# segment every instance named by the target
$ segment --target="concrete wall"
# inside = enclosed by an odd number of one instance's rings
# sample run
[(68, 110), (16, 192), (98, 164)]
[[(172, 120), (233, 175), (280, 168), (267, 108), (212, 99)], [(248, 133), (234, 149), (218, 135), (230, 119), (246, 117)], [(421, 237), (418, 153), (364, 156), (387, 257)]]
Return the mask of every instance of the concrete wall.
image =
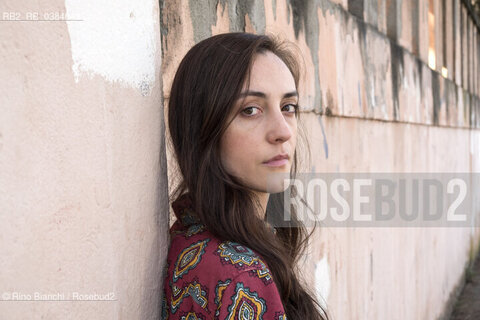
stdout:
[[(0, 18), (25, 20), (37, 13), (37, 21), (0, 21), (0, 300), (16, 300), (15, 296), (27, 301), (0, 301), (0, 319), (153, 319), (157, 317), (162, 286), (160, 279), (167, 248), (168, 211), (162, 94), (159, 4), (154, 1), (74, 1), (52, 0), (39, 2), (15, 1), (0, 1)], [(70, 300), (76, 301), (33, 301), (37, 292), (39, 299)], [(79, 301), (96, 297), (115, 301)], [(70, 19), (79, 21), (60, 21), (62, 13)]]
[[(305, 57), (306, 73), (300, 89), (303, 121), (307, 131), (313, 157), (311, 165), (302, 170), (310, 172), (480, 172), (480, 120), (479, 47), (478, 30), (468, 17), (461, 1), (445, 1), (446, 9), (440, 1), (414, 1), (386, 0), (344, 0), (184, 1), (165, 0), (161, 3), (164, 93), (167, 97), (174, 72), (180, 60), (193, 44), (211, 35), (232, 31), (243, 31), (277, 34), (296, 43)], [(303, 263), (305, 280), (326, 300), (334, 319), (435, 319), (447, 316), (454, 298), (463, 281), (464, 271), (478, 247), (480, 235), (478, 227), (463, 228), (320, 228)], [(169, 161), (169, 179), (174, 180), (174, 164)], [(429, 11), (434, 18), (429, 26)]]

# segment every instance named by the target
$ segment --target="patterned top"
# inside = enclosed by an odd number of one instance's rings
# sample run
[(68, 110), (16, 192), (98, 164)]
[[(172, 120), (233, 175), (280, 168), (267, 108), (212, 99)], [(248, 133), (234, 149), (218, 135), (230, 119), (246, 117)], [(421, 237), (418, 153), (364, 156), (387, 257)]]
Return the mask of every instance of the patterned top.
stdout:
[(172, 204), (173, 209), (177, 219), (170, 229), (170, 245), (164, 272), (164, 286), (162, 306), (162, 319), (180, 319), (184, 320), (205, 319), (273, 319), (277, 320), (286, 319), (285, 313), (278, 290), (267, 265), (258, 254), (249, 248), (236, 242), (220, 240), (208, 231), (193, 212), (190, 199), (187, 195), (183, 196)]

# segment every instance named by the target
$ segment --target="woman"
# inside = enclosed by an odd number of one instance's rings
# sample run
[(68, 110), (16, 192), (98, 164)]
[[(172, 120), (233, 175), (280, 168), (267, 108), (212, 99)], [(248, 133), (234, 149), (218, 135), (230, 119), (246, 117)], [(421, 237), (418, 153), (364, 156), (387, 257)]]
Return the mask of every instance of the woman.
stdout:
[(283, 216), (282, 206), (272, 206), (274, 198), (280, 200), (285, 189), (280, 174), (295, 175), (297, 159), (295, 151), (297, 135), (299, 66), (294, 56), (283, 43), (269, 36), (244, 33), (228, 33), (214, 36), (200, 42), (190, 49), (180, 64), (173, 81), (168, 103), (168, 123), (175, 156), (183, 179), (175, 191), (172, 206), (177, 219), (170, 231), (171, 240), (166, 264), (162, 319), (327, 319), (325, 312), (301, 283), (296, 273), (296, 263), (306, 244), (305, 228), (296, 220), (294, 212), (289, 227), (275, 228), (266, 223), (266, 216)]

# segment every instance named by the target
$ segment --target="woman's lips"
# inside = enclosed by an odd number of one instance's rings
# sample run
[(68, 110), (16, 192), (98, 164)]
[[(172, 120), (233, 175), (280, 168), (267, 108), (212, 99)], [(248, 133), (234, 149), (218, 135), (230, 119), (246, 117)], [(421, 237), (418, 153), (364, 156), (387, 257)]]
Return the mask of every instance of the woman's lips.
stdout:
[(279, 160), (274, 160), (267, 162), (263, 163), (267, 166), (272, 167), (279, 167), (283, 166), (287, 164), (289, 160), (287, 159), (281, 159)]

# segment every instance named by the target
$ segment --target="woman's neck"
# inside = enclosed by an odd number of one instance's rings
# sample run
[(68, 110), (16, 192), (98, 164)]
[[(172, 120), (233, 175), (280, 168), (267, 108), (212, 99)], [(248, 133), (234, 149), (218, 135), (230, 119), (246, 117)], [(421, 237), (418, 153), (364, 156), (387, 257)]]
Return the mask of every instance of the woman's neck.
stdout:
[(260, 218), (263, 220), (264, 220), (266, 212), (266, 210), (270, 194), (268, 193), (256, 191), (254, 191), (258, 198), (261, 206), (258, 213)]

